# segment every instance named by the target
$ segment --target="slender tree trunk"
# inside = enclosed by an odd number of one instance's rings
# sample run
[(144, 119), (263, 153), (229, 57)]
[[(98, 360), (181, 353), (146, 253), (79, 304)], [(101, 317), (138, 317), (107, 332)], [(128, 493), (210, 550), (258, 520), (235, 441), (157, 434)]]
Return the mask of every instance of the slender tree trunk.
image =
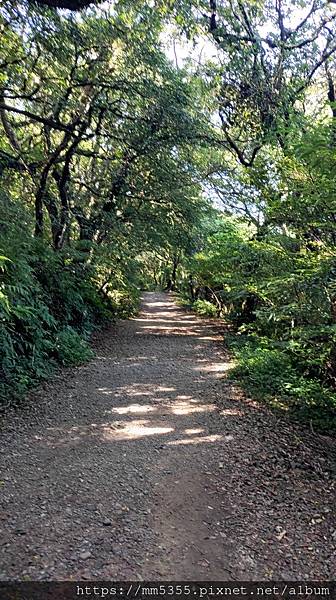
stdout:
[(42, 174), (42, 175), (35, 197), (35, 237), (42, 237), (44, 228), (43, 209), (43, 204), (46, 187), (48, 171), (45, 169)]
[(171, 291), (176, 290), (176, 283), (177, 273), (177, 269), (179, 265), (180, 259), (178, 255), (174, 255), (173, 258), (172, 270), (171, 279)]
[(325, 70), (326, 72), (328, 88), (328, 99), (330, 103), (333, 118), (332, 122), (332, 126), (331, 143), (334, 148), (336, 145), (336, 89), (333, 77), (331, 72), (326, 64)]

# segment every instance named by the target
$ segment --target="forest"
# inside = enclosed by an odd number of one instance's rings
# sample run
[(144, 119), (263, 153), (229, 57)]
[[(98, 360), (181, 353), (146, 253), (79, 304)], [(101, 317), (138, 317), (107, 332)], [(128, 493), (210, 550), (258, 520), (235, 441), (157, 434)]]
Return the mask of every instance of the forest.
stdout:
[(336, 389), (336, 13), (334, 0), (123, 0), (96, 2), (85, 0), (5, 0), (1, 3), (0, 96), (0, 351), (1, 361), (0, 402), (3, 409), (21, 399), (33, 385), (50, 377), (58, 366), (78, 365), (93, 357), (89, 336), (109, 322), (137, 314), (141, 290), (163, 290), (176, 293), (181, 304), (207, 318), (222, 320), (226, 329), (225, 340), (234, 359), (230, 376), (259, 401), (309, 426), (312, 431), (331, 432), (335, 427)]

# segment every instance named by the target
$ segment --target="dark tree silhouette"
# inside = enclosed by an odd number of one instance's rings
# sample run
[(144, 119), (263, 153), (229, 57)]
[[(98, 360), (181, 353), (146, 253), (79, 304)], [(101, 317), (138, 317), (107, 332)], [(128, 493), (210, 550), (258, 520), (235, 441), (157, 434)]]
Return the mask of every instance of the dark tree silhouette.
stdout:
[(96, 0), (29, 0), (29, 4), (35, 4), (47, 6), (52, 8), (67, 9), (73, 11), (78, 11), (83, 9), (93, 4), (99, 4), (100, 2)]

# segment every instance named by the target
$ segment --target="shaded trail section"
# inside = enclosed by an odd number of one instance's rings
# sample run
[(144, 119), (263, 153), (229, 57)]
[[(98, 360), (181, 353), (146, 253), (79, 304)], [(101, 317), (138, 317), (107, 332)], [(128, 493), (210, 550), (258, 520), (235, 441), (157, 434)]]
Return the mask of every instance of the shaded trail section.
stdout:
[(331, 460), (323, 444), (312, 446), (310, 434), (270, 413), (242, 395), (225, 377), (231, 361), (225, 354), (219, 327), (177, 308), (170, 294), (145, 293), (140, 315), (100, 333), (96, 338), (97, 356), (91, 363), (80, 368), (62, 371), (53, 381), (32, 394), (27, 404), (6, 417), (2, 423), (0, 507), (0, 579), (174, 579), (223, 580), (287, 578), (292, 579), (332, 578), (335, 558), (334, 485)]

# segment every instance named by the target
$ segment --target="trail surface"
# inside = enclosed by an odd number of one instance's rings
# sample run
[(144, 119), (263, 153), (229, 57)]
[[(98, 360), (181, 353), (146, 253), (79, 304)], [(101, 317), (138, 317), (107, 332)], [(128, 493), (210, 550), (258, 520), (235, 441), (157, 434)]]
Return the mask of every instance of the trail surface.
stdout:
[(0, 506), (0, 579), (170, 579), (209, 580), (330, 578), (334, 575), (336, 534), (334, 506), (335, 496), (328, 445), (273, 415), (246, 398), (225, 379), (230, 359), (225, 355), (219, 328), (177, 307), (169, 295), (148, 293), (144, 297), (143, 309), (138, 317), (111, 327), (96, 338), (97, 356), (91, 363), (80, 368), (63, 370), (53, 381), (32, 394), (27, 404), (6, 417), (2, 424)]

